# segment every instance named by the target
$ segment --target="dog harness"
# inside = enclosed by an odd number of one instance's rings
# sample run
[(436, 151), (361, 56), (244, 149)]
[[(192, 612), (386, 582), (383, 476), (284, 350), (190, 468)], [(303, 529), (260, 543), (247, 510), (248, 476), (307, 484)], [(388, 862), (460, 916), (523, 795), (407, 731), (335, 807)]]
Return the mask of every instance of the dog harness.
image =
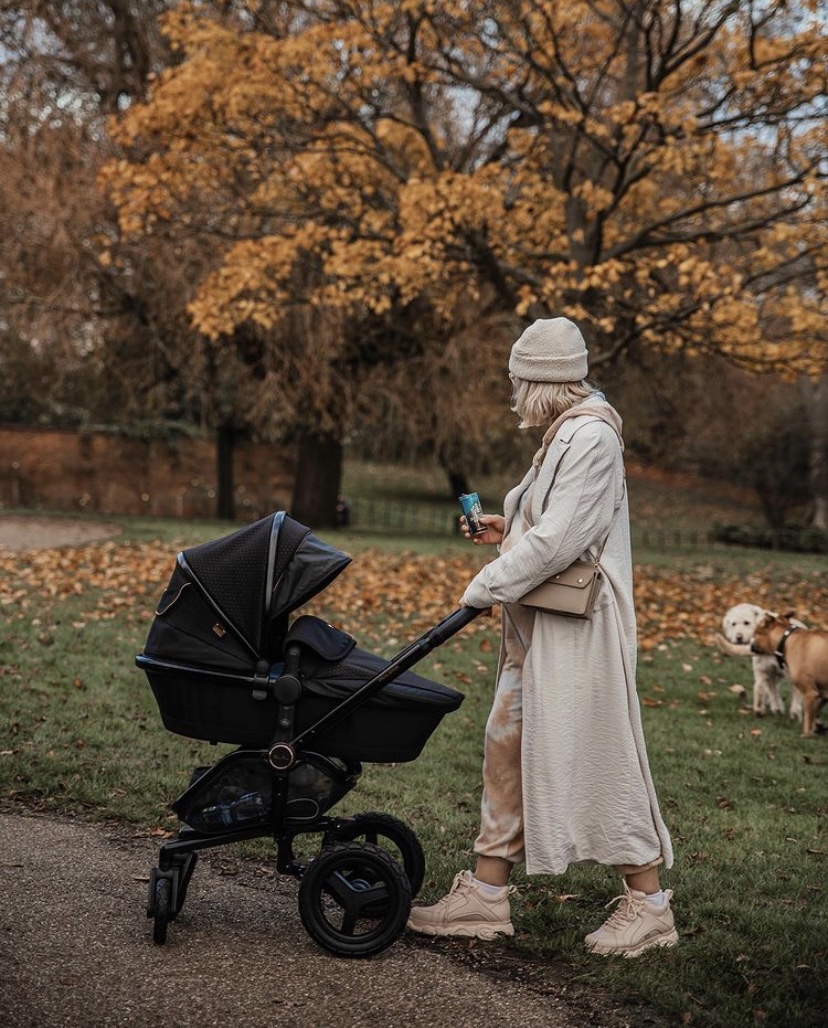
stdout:
[(774, 652), (779, 668), (783, 670), (785, 666), (784, 653), (785, 647), (787, 640), (792, 633), (798, 630), (798, 626), (793, 625), (789, 625), (784, 632), (780, 639), (779, 645)]

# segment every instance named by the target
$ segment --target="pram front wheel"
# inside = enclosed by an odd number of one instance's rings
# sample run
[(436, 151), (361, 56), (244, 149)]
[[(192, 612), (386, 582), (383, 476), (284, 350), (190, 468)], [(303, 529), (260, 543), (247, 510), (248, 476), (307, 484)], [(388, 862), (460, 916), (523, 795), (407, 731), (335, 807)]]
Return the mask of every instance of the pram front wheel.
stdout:
[(153, 939), (155, 943), (161, 945), (165, 943), (167, 936), (167, 928), (169, 921), (173, 915), (172, 908), (172, 883), (168, 877), (153, 876), (152, 914), (153, 920)]
[(391, 844), (390, 854), (402, 864), (409, 881), (412, 899), (420, 892), (425, 876), (425, 856), (417, 835), (406, 823), (391, 815), (375, 812), (366, 812), (344, 819), (326, 837), (325, 846), (331, 842), (364, 841), (388, 850), (387, 844)]
[(349, 957), (370, 957), (389, 947), (404, 931), (411, 907), (411, 892), (408, 878), (402, 867), (388, 852), (373, 844), (353, 841), (322, 848), (317, 858), (310, 863), (301, 880), (298, 897), (300, 917), (309, 935), (324, 949), (338, 956)]
[(185, 903), (187, 889), (197, 861), (197, 856), (195, 852), (176, 855), (166, 859), (162, 851), (161, 866), (152, 869), (149, 883), (147, 909), (147, 916), (153, 920), (153, 939), (158, 945), (166, 942), (168, 922), (173, 921)]

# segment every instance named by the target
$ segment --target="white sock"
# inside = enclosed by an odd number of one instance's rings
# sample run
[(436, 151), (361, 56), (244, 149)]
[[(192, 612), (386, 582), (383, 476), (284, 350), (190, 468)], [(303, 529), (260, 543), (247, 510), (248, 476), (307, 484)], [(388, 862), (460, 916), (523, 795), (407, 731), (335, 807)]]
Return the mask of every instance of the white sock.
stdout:
[(660, 889), (659, 891), (652, 894), (646, 894), (646, 900), (653, 905), (658, 906), (663, 906), (666, 902), (666, 896), (663, 890)]
[(505, 886), (497, 886), (481, 881), (475, 877), (472, 878), (474, 882), (486, 895), (495, 895), (501, 892)]

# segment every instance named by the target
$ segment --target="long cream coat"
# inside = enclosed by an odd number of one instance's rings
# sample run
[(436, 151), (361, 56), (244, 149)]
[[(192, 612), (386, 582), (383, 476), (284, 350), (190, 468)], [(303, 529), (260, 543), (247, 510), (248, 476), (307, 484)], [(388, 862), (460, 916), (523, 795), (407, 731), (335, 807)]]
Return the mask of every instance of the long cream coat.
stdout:
[[(622, 453), (618, 436), (608, 423), (587, 415), (566, 420), (558, 430), (540, 466), (531, 501), (530, 527), (512, 547), (481, 569), (465, 591), (462, 603), (481, 608), (499, 603), (517, 631), (503, 632), (508, 646), (526, 647), (510, 657), (523, 667), (523, 715), (522, 760), (523, 812), (527, 872), (561, 874), (571, 862), (642, 866), (662, 856), (667, 867), (672, 864), (672, 843), (660, 813), (648, 763), (635, 681), (637, 643), (633, 599), (629, 520)], [(602, 559), (603, 579), (591, 620), (582, 620), (527, 610), (517, 602), (529, 590), (579, 558), (595, 555), (606, 536)], [(507, 532), (533, 476), (532, 470), (504, 501)], [(507, 656), (502, 647), (498, 675)], [(606, 401), (591, 397), (590, 407)]]

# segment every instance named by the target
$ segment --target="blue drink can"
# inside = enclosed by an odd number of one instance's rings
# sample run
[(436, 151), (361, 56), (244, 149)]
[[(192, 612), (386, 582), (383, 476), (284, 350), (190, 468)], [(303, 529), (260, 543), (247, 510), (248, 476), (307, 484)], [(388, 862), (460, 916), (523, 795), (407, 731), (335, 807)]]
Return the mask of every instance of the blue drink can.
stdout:
[(481, 523), (480, 518), (483, 513), (482, 506), (478, 494), (476, 493), (463, 494), (458, 498), (465, 517), (468, 529), (472, 535), (476, 535), (486, 531), (486, 527)]

